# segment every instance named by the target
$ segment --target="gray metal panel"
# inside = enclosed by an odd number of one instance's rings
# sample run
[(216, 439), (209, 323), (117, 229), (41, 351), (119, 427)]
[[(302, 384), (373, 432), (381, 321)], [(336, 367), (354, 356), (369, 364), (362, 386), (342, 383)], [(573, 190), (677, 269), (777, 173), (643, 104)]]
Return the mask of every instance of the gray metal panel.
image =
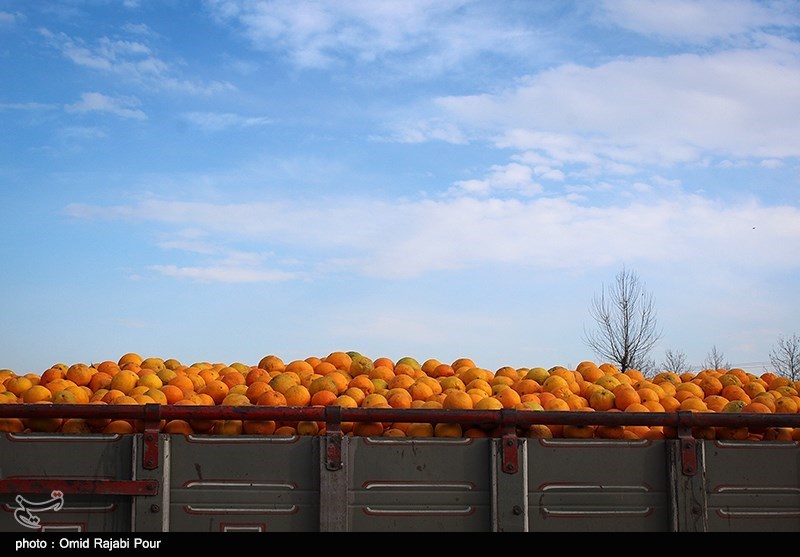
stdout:
[[(100, 434), (84, 435), (36, 433), (6, 433), (0, 436), (0, 479), (45, 480), (93, 480), (97, 479), (116, 480), (129, 480), (133, 477), (131, 467), (133, 435)], [(122, 532), (131, 530), (131, 498), (127, 496), (91, 494), (64, 494), (64, 506), (57, 510), (44, 511), (38, 514), (43, 531)], [(19, 507), (15, 494), (0, 494), (0, 531), (34, 532), (14, 519), (14, 510)], [(49, 494), (18, 494), (31, 502), (43, 502), (49, 498)]]
[(491, 439), (351, 437), (346, 445), (349, 482), (351, 489), (348, 504), (351, 530), (359, 532), (445, 531), (464, 532), (491, 531)]
[(799, 532), (800, 526), (800, 443), (777, 441), (718, 441), (707, 443), (705, 449), (706, 454), (709, 526), (709, 531), (740, 531)]
[(601, 531), (669, 531), (669, 515), (665, 441), (637, 441), (590, 439), (583, 440), (561, 439), (527, 439), (530, 531), (563, 531), (578, 532)]
[(312, 436), (272, 437), (258, 436), (174, 435), (171, 440), (170, 493), (170, 531), (212, 532), (227, 531), (317, 531), (319, 527), (319, 446), (321, 438)]

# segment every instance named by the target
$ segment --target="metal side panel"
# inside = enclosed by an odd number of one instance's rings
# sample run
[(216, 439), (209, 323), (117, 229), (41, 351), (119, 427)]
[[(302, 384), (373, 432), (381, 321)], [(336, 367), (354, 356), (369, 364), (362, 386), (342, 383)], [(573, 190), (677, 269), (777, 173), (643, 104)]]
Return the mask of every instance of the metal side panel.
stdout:
[(563, 439), (526, 439), (528, 475), (529, 531), (563, 531), (567, 532), (614, 531), (669, 531), (669, 509), (665, 443), (659, 440), (632, 441), (592, 439), (581, 440)]
[[(82, 435), (36, 433), (13, 434), (0, 434), (0, 480), (13, 481), (19, 490), (0, 493), (0, 532), (125, 532), (131, 530), (131, 496), (99, 493), (101, 482), (119, 480), (126, 481), (132, 479), (132, 449), (135, 435), (102, 434)], [(46, 489), (36, 488), (46, 484)]]
[(173, 435), (170, 442), (170, 495), (169, 530), (177, 532), (224, 532), (319, 531), (319, 453), (320, 437), (308, 436), (274, 437), (255, 436)]
[(490, 531), (492, 526), (491, 439), (356, 437), (350, 437), (346, 446), (350, 492), (348, 497), (349, 525), (353, 532), (448, 532), (473, 532)]
[(779, 441), (716, 441), (706, 443), (707, 490), (709, 531), (716, 532), (765, 531), (772, 532), (800, 532), (800, 443)]

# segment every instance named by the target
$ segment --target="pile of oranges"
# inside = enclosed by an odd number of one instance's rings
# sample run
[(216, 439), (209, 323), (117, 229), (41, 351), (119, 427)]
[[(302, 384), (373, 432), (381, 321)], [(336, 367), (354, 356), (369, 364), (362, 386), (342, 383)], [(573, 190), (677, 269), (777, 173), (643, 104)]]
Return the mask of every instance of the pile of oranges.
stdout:
[[(510, 408), (526, 411), (649, 412), (748, 412), (794, 414), (800, 410), (800, 382), (768, 372), (756, 376), (739, 368), (702, 370), (696, 373), (661, 372), (647, 378), (637, 370), (620, 371), (613, 364), (583, 361), (572, 370), (562, 366), (523, 368), (505, 366), (493, 371), (479, 367), (468, 357), (446, 363), (431, 358), (421, 363), (410, 356), (394, 361), (385, 357), (373, 359), (356, 352), (334, 351), (324, 358), (314, 357), (286, 362), (276, 355), (267, 355), (255, 365), (200, 362), (187, 366), (175, 360), (127, 353), (117, 361), (108, 360), (97, 364), (57, 364), (39, 374), (18, 375), (10, 370), (0, 370), (0, 403), (131, 405), (256, 405), (297, 407), (338, 405), (344, 407), (471, 409), (493, 410)], [(163, 432), (178, 434), (204, 434), (317, 435), (325, 432), (325, 422), (221, 419), (172, 419), (161, 424)], [(489, 426), (448, 423), (394, 422), (346, 422), (341, 424), (344, 434), (363, 436), (454, 437), (487, 437), (497, 433)], [(135, 420), (39, 417), (35, 418), (0, 418), (0, 431), (13, 432), (35, 431), (70, 433), (133, 433), (142, 425)], [(534, 424), (519, 432), (523, 436), (625, 439), (661, 439), (672, 435), (667, 426), (605, 425), (552, 425)], [(800, 440), (800, 428), (695, 427), (692, 434), (705, 439), (759, 439)]]

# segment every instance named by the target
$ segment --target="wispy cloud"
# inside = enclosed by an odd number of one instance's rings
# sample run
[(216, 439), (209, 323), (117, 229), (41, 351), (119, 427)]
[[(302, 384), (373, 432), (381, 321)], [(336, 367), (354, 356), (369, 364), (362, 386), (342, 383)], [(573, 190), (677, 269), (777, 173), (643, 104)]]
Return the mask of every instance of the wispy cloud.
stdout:
[(532, 196), (543, 191), (541, 184), (533, 180), (534, 169), (529, 166), (517, 163), (512, 163), (507, 165), (496, 165), (491, 168), (491, 172), (484, 179), (476, 179), (457, 181), (455, 185), (455, 191), (459, 193), (476, 194), (482, 196), (501, 195), (505, 192), (509, 192), (528, 196)]
[(206, 4), (217, 18), (239, 26), (247, 38), (258, 48), (285, 52), (297, 67), (321, 68), (344, 62), (366, 63), (391, 60), (402, 61), (406, 71), (437, 73), (450, 69), (481, 52), (490, 52), (506, 56), (528, 52), (533, 43), (534, 35), (514, 18), (503, 21), (497, 12), (471, 0), (411, 0), (395, 2), (315, 0), (304, 2), (301, 10), (293, 0), (271, 0), (256, 2), (245, 0), (207, 0)]
[(754, 2), (749, 0), (708, 0), (701, 2), (694, 0), (603, 0), (597, 11), (608, 21), (616, 25), (638, 33), (663, 39), (701, 43), (716, 39), (728, 39), (769, 26), (786, 27), (797, 25), (800, 18), (795, 1)]
[[(490, 142), (499, 148), (516, 150), (564, 172), (622, 175), (634, 174), (640, 166), (697, 163), (706, 158), (747, 158), (777, 160), (800, 155), (800, 95), (800, 51), (795, 44), (782, 43), (754, 50), (735, 50), (705, 55), (677, 55), (660, 58), (634, 58), (610, 62), (594, 67), (567, 64), (527, 78), (505, 91), (475, 95), (441, 97), (434, 102), (440, 111), (438, 118), (452, 128), (462, 130), (461, 137)], [(432, 135), (427, 139), (443, 139)]]
[(14, 24), (23, 19), (24, 17), (23, 15), (17, 12), (11, 12), (0, 10), (0, 27), (5, 26), (9, 26)]
[(274, 121), (267, 117), (248, 117), (233, 113), (207, 112), (188, 112), (181, 116), (183, 120), (198, 128), (209, 131), (219, 131), (231, 128), (246, 128), (270, 125)]
[(79, 38), (74, 38), (62, 32), (55, 33), (43, 28), (38, 30), (49, 44), (60, 51), (64, 56), (75, 64), (89, 69), (114, 75), (126, 80), (134, 81), (152, 88), (179, 91), (185, 93), (206, 95), (234, 89), (232, 84), (222, 81), (204, 82), (182, 78), (177, 70), (170, 64), (156, 55), (140, 35), (139, 40), (126, 40), (103, 37), (90, 44)]
[(134, 97), (111, 97), (95, 92), (87, 92), (81, 94), (81, 100), (75, 103), (65, 106), (66, 112), (76, 112), (80, 113), (91, 112), (106, 112), (114, 114), (120, 117), (141, 120), (147, 120), (146, 114), (138, 108), (132, 108), (139, 105), (139, 101)]
[[(787, 251), (784, 246), (800, 243), (800, 210), (795, 207), (768, 207), (754, 201), (728, 206), (700, 196), (677, 194), (646, 202), (635, 199), (607, 207), (591, 207), (570, 198), (539, 197), (527, 201), (459, 197), (451, 199), (388, 203), (365, 200), (317, 207), (291, 203), (218, 204), (150, 199), (135, 205), (111, 207), (74, 204), (66, 208), (67, 214), (81, 219), (129, 218), (139, 223), (144, 218), (159, 223), (159, 230), (178, 233), (183, 229), (195, 229), (200, 221), (208, 235), (233, 246), (240, 242), (258, 248), (238, 251), (238, 260), (210, 265), (158, 266), (153, 269), (171, 276), (199, 276), (204, 268), (208, 279), (224, 276), (219, 269), (237, 269), (250, 280), (270, 280), (298, 278), (297, 272), (263, 269), (264, 254), (305, 254), (306, 264), (330, 271), (394, 278), (420, 276), (432, 271), (452, 270), (502, 263), (545, 269), (590, 269), (632, 260), (726, 269), (765, 267), (790, 270), (800, 266), (800, 254)], [(336, 214), (339, 222), (360, 222), (363, 226), (320, 226), (298, 227), (297, 222), (327, 222), (330, 214)], [(389, 222), (403, 222), (401, 227), (380, 225)]]
[(23, 110), (27, 111), (50, 110), (59, 108), (59, 105), (49, 103), (29, 102), (23, 103), (0, 103), (0, 110)]

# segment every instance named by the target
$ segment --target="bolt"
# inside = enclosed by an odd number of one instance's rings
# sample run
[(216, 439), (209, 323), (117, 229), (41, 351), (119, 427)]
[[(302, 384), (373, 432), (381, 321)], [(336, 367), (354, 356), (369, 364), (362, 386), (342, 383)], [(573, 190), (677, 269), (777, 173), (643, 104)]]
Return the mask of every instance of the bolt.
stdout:
[(160, 506), (157, 504), (152, 504), (150, 507), (151, 512), (156, 513), (160, 512)]
[(522, 513), (522, 508), (518, 505), (514, 505), (512, 509), (512, 513), (515, 515), (521, 515)]

